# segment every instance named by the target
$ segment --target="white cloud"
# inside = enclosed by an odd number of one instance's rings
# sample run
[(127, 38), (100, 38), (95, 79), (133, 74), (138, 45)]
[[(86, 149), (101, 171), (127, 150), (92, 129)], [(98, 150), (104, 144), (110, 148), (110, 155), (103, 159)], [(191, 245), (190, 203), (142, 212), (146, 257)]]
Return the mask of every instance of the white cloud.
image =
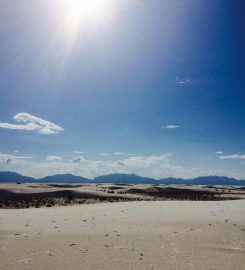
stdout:
[(4, 123), (0, 122), (0, 128), (11, 129), (18, 130), (35, 131), (41, 134), (57, 134), (64, 130), (63, 128), (53, 123), (38, 117), (32, 115), (27, 113), (18, 113), (12, 118), (18, 123), (22, 123), (20, 124), (16, 124)]
[(46, 160), (51, 161), (61, 161), (64, 159), (60, 156), (56, 156), (50, 155), (51, 156), (47, 156), (46, 159)]
[(7, 156), (7, 155), (2, 156), (4, 155), (0, 155), (0, 163), (11, 163), (12, 162), (12, 158)]
[(134, 154), (130, 153), (118, 152), (113, 153), (116, 155), (121, 155), (130, 156), (134, 156)]
[(216, 151), (215, 154), (219, 154), (217, 155), (222, 154), (223, 154), (223, 151)]
[(182, 79), (180, 79), (177, 75), (176, 80), (176, 81), (178, 84), (187, 85), (185, 84), (190, 84), (191, 82), (188, 78)]
[(143, 176), (153, 177), (160, 178), (165, 176), (163, 175), (171, 176), (175, 167), (172, 167), (169, 162), (170, 154), (165, 154), (161, 155), (154, 155), (146, 157), (138, 156), (128, 157), (124, 159), (114, 160), (92, 160), (86, 159), (81, 156), (75, 157), (69, 162), (62, 161), (58, 163), (43, 162), (30, 166), (21, 172), (28, 175), (37, 176), (36, 173), (39, 172), (38, 177), (52, 174), (61, 173), (71, 173), (76, 175), (80, 175), (85, 177), (92, 178), (96, 176), (114, 173), (134, 173)]
[(84, 154), (86, 152), (78, 151), (74, 151), (75, 154)]
[(82, 156), (77, 156), (79, 157), (74, 157), (72, 160), (73, 163), (78, 163), (82, 161), (83, 159), (84, 161), (84, 157)]
[(108, 156), (108, 154), (106, 153), (100, 153), (96, 155), (103, 156)]
[[(134, 173), (141, 176), (150, 177), (158, 179), (169, 177), (185, 178), (187, 179), (200, 176), (215, 175), (234, 177), (238, 179), (244, 179), (245, 177), (244, 171), (233, 171), (229, 168), (218, 169), (214, 169), (211, 167), (205, 167), (183, 166), (174, 164), (172, 161), (173, 154), (169, 153), (159, 155), (143, 156), (130, 156), (124, 157), (114, 160), (94, 160), (86, 159), (82, 156), (78, 156), (69, 161), (61, 160), (57, 162), (51, 162), (47, 160), (46, 161), (36, 162), (27, 159), (31, 157), (19, 157), (11, 155), (0, 154), (0, 170), (9, 170), (18, 172), (24, 175), (27, 175), (35, 177), (41, 177), (61, 173), (69, 173), (86, 177), (91, 178), (101, 175), (116, 173)], [(244, 162), (244, 154), (243, 158), (240, 162)]]
[(233, 154), (229, 155), (222, 155), (218, 157), (221, 159), (228, 159), (239, 160), (243, 160), (241, 161), (245, 160), (245, 154)]
[(113, 154), (118, 155), (125, 155), (125, 153), (121, 152), (116, 152)]
[[(78, 175), (82, 175), (86, 177), (91, 178), (101, 175), (115, 173), (134, 173), (143, 176), (153, 177), (160, 178), (165, 176), (163, 175), (172, 176), (173, 170), (178, 167), (172, 167), (169, 162), (170, 154), (165, 154), (163, 155), (154, 155), (146, 157), (140, 156), (128, 157), (124, 159), (114, 160), (89, 160), (82, 157), (77, 157), (72, 159), (72, 163), (68, 164), (64, 162), (59, 166), (62, 168), (61, 171), (65, 171), (64, 167), (65, 168), (74, 174)], [(42, 172), (45, 171), (42, 167)], [(52, 170), (55, 168), (49, 168)]]
[(175, 125), (169, 124), (170, 125), (162, 126), (162, 128), (169, 129), (176, 129), (181, 127), (179, 125)]
[(125, 164), (125, 163), (121, 161), (117, 161), (117, 164), (120, 166), (124, 166)]
[(18, 152), (18, 150), (14, 150), (13, 153), (17, 154)]
[(32, 159), (32, 157), (26, 156), (17, 156), (9, 154), (6, 154), (0, 153), (0, 163), (18, 163), (18, 160)]

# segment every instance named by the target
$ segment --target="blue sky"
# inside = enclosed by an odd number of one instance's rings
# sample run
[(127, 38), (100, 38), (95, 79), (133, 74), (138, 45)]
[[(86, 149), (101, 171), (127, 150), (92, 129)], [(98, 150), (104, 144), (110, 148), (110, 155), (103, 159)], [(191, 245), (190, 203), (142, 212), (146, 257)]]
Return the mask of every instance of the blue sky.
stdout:
[(103, 0), (80, 1), (74, 0), (13, 1), (1, 0), (0, 8), (0, 170), (10, 170), (37, 177), (57, 173), (71, 173), (88, 177), (115, 172), (131, 173), (158, 178), (173, 176), (187, 178), (203, 175), (224, 175), (245, 179), (245, 112), (244, 77), (242, 71), (242, 60), (244, 55), (242, 33), (243, 25), (240, 2), (236, 1), (216, 0), (156, 1)]

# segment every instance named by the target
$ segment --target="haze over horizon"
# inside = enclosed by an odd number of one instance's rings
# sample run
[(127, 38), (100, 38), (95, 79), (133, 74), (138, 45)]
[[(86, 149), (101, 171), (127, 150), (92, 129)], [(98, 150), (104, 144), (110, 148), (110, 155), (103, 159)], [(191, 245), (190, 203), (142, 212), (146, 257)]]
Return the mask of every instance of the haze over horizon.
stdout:
[(193, 178), (200, 176), (215, 175), (245, 179), (245, 127), (244, 76), (242, 70), (242, 61), (244, 54), (242, 34), (242, 21), (240, 1), (216, 0), (163, 1), (95, 0), (13, 1), (1, 0), (0, 8), (0, 171), (12, 171), (37, 178), (55, 174), (70, 173), (88, 178), (113, 173), (134, 173), (141, 176), (159, 179), (168, 177)]

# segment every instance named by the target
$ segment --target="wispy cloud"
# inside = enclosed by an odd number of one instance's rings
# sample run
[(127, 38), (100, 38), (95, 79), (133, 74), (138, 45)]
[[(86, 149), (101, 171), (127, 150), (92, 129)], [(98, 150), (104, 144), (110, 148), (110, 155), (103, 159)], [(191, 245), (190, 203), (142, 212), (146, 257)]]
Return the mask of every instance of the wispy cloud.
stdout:
[(86, 152), (80, 151), (75, 150), (74, 153), (77, 154), (84, 154)]
[(118, 152), (113, 153), (116, 155), (121, 155), (130, 156), (134, 156), (134, 154), (130, 153)]
[(100, 153), (96, 155), (100, 156), (108, 156), (108, 154), (106, 153)]
[(176, 81), (178, 84), (187, 85), (185, 84), (190, 84), (191, 82), (188, 78), (182, 79), (180, 79), (177, 75), (176, 80)]
[(217, 155), (222, 154), (223, 154), (223, 151), (216, 151), (215, 154), (219, 154)]
[(178, 125), (169, 124), (169, 125), (162, 126), (162, 128), (167, 129), (176, 129), (181, 127)]
[(82, 156), (77, 156), (79, 157), (74, 157), (72, 160), (73, 163), (78, 163), (82, 161), (83, 159), (84, 161), (84, 157)]
[(117, 161), (116, 164), (120, 166), (124, 166), (125, 164), (125, 163), (121, 161)]
[(60, 156), (50, 155), (52, 156), (48, 156), (47, 155), (46, 160), (51, 161), (61, 161), (64, 159)]
[(53, 123), (38, 117), (32, 115), (27, 113), (18, 113), (12, 118), (18, 123), (22, 123), (20, 124), (16, 124), (6, 123), (0, 122), (0, 128), (11, 129), (16, 130), (35, 131), (41, 134), (57, 134), (65, 130), (61, 127)]
[(11, 163), (15, 162), (19, 160), (28, 159), (32, 159), (32, 157), (26, 156), (19, 156), (8, 154), (6, 154), (0, 153), (0, 163)]
[[(0, 169), (9, 170), (13, 170), (25, 175), (36, 177), (40, 177), (60, 173), (70, 173), (90, 178), (101, 175), (116, 173), (134, 173), (138, 175), (159, 179), (167, 177), (187, 178), (187, 179), (199, 176), (214, 175), (227, 176), (234, 177), (238, 179), (244, 179), (244, 172), (240, 171), (231, 171), (229, 168), (220, 170), (214, 170), (208, 167), (188, 167), (174, 164), (171, 162), (172, 154), (167, 152), (166, 154), (146, 156), (135, 156), (117, 159), (118, 160), (94, 160), (86, 159), (81, 156), (74, 157), (72, 160), (66, 161), (52, 162), (48, 161), (34, 162), (26, 160), (16, 159), (12, 162), (7, 160), (8, 157), (4, 156), (4, 163), (0, 163)], [(22, 158), (28, 158), (27, 156)], [(244, 160), (240, 161), (244, 163)]]
[(221, 159), (228, 159), (239, 160), (243, 160), (241, 161), (245, 160), (245, 154), (232, 154), (228, 155), (222, 155), (218, 157)]
[(113, 154), (118, 155), (125, 155), (125, 153), (121, 152), (116, 152)]

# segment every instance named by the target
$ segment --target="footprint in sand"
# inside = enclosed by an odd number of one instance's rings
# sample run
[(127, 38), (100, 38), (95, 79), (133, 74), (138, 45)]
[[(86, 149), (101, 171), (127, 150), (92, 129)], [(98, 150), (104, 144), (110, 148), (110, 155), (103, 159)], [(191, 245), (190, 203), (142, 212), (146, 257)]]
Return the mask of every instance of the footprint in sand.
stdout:
[(74, 243), (69, 244), (70, 248), (72, 246), (76, 246), (76, 244)]
[(56, 250), (51, 250), (47, 252), (47, 255), (50, 256), (55, 256), (56, 254)]
[(138, 254), (140, 255), (139, 261), (142, 261), (143, 259), (144, 254), (142, 253)]
[(174, 248), (174, 252), (177, 254), (179, 254), (180, 253), (178, 249), (176, 248)]
[(25, 258), (26, 259), (19, 260), (19, 262), (25, 264), (29, 264), (31, 261), (31, 259)]

